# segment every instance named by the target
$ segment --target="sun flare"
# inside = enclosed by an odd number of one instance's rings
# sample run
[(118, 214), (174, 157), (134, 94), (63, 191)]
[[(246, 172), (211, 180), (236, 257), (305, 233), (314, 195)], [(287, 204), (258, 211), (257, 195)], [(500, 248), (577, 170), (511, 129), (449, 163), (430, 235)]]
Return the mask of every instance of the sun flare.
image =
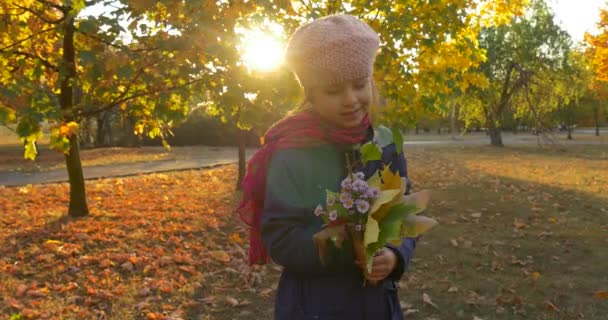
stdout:
[(242, 60), (249, 69), (266, 72), (277, 69), (281, 64), (283, 60), (283, 53), (284, 49), (282, 43), (270, 34), (259, 31), (248, 31), (243, 34), (242, 53)]

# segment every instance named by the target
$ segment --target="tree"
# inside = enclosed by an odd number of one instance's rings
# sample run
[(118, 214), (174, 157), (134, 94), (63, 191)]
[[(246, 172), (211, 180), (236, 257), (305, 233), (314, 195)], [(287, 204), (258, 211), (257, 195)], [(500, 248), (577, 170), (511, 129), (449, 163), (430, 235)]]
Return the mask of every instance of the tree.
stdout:
[[(480, 65), (478, 69), (489, 81), (487, 88), (472, 91), (473, 98), (479, 102), (464, 105), (463, 117), (481, 118), (488, 130), (491, 144), (495, 146), (503, 146), (501, 131), (504, 113), (510, 106), (512, 99), (517, 95), (521, 95), (519, 100), (527, 102), (516, 105), (520, 115), (532, 111), (540, 103), (549, 103), (554, 106), (554, 100), (547, 100), (546, 92), (540, 88), (550, 86), (550, 81), (542, 78), (552, 73), (557, 68), (562, 68), (570, 46), (569, 36), (554, 23), (553, 15), (548, 8), (544, 1), (534, 1), (526, 15), (514, 18), (510, 24), (481, 29), (479, 39), (481, 46), (487, 53), (487, 60)], [(540, 121), (540, 114), (536, 113), (535, 120)]]
[(567, 138), (572, 140), (572, 133), (574, 126), (584, 115), (583, 103), (589, 95), (593, 76), (589, 63), (582, 51), (574, 50), (568, 55), (568, 59), (564, 69), (563, 76), (557, 86), (564, 94), (559, 101), (556, 112), (556, 116), (559, 124), (564, 126), (567, 131)]
[[(592, 88), (599, 103), (594, 108), (596, 136), (599, 136), (600, 119), (600, 115), (605, 108), (607, 99), (608, 101), (608, 9), (604, 9), (600, 11), (600, 20), (597, 26), (601, 32), (597, 35), (592, 35), (587, 33), (585, 36), (586, 41), (589, 45), (587, 52), (589, 58), (595, 75)], [(602, 103), (603, 102), (604, 108), (602, 108)]]
[[(172, 1), (111, 1), (7, 0), (0, 3), (0, 64), (3, 70), (0, 74), (0, 122), (5, 123), (17, 123), (17, 132), (25, 142), (25, 158), (35, 158), (34, 144), (42, 136), (40, 121), (45, 120), (52, 124), (51, 147), (64, 152), (70, 185), (69, 216), (83, 216), (88, 214), (84, 181), (79, 155), (78, 124), (80, 120), (111, 110), (118, 111), (125, 117), (136, 119), (134, 129), (137, 133), (163, 137), (171, 126), (186, 115), (191, 94), (208, 77), (204, 66), (208, 54), (217, 44), (217, 33), (214, 28), (200, 25), (197, 21), (203, 21), (214, 3), (192, 2), (176, 4)], [(105, 5), (109, 10), (104, 15), (83, 17), (78, 14), (95, 3)], [(127, 27), (121, 26), (120, 21), (130, 21)], [(196, 12), (184, 19), (184, 13)]]

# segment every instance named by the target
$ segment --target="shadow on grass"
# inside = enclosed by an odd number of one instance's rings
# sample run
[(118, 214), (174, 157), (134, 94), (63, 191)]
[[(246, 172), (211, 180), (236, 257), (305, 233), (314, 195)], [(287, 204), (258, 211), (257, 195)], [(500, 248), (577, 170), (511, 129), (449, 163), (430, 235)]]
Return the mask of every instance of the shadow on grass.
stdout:
[[(518, 317), (533, 319), (604, 319), (608, 311), (608, 306), (604, 301), (593, 299), (593, 291), (606, 290), (608, 263), (608, 250), (604, 250), (608, 242), (608, 203), (606, 198), (595, 194), (564, 189), (535, 181), (509, 178), (472, 171), (447, 155), (441, 153), (442, 161), (448, 161), (453, 168), (438, 178), (427, 174), (416, 189), (427, 188), (436, 190), (432, 205), (427, 215), (440, 218), (440, 225), (423, 238), (417, 250), (402, 297), (411, 303), (414, 297), (415, 309), (421, 310), (417, 317), (466, 318), (479, 317), (486, 319), (511, 319)], [(415, 165), (424, 166), (423, 162), (428, 156), (413, 155), (410, 159), (410, 172), (415, 172)], [(423, 293), (427, 293), (440, 308), (431, 308), (416, 297), (421, 297)], [(517, 148), (517, 152), (527, 155), (557, 156), (523, 148)], [(498, 161), (509, 155), (509, 148), (492, 151)], [(565, 153), (565, 157), (577, 158), (573, 150)]]

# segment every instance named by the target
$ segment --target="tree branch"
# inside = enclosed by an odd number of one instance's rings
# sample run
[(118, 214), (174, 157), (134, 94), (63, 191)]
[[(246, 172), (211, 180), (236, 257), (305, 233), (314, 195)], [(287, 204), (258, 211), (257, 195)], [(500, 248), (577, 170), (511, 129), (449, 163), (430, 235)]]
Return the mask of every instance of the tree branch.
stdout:
[(44, 33), (46, 33), (52, 31), (56, 29), (54, 26), (53, 28), (45, 29), (35, 34), (33, 34), (12, 44), (9, 45), (2, 48), (0, 48), (0, 52), (4, 51), (5, 50), (16, 46), (28, 40)]
[(37, 2), (44, 5), (49, 6), (58, 10), (64, 13), (65, 13), (68, 11), (68, 7), (60, 5), (44, 0), (36, 0), (36, 2)]
[(24, 10), (28, 12), (29, 12), (45, 22), (49, 24), (58, 24), (64, 21), (65, 19), (65, 15), (64, 15), (60, 18), (58, 18), (54, 20), (49, 19), (48, 17), (44, 16), (44, 14), (40, 12), (38, 12), (30, 8), (24, 7), (17, 4), (15, 4), (16, 7)]
[[(123, 103), (137, 98), (156, 93), (158, 91), (155, 89), (151, 89), (149, 90), (143, 91), (129, 96), (125, 96), (127, 91), (125, 89), (125, 94), (113, 101), (99, 108), (93, 110), (89, 110), (85, 112), (78, 113), (77, 116), (84, 117), (88, 117), (99, 113), (113, 108)], [(205, 80), (203, 78), (193, 80), (181, 85), (172, 86), (165, 89), (164, 91), (170, 91), (185, 87), (190, 85)]]
[(128, 50), (132, 52), (137, 52), (154, 51), (159, 49), (158, 47), (135, 49), (130, 48), (127, 46), (119, 44), (113, 43), (98, 36), (93, 34), (87, 33), (82, 31), (77, 28), (76, 31), (77, 31), (86, 36), (90, 38), (98, 41), (106, 45), (119, 49), (124, 50)]
[(43, 58), (31, 53), (15, 50), (11, 51), (1, 52), (4, 54), (9, 54), (23, 56), (32, 59), (40, 61), (44, 66), (52, 70), (57, 72), (59, 70), (58, 67), (52, 64), (47, 60), (43, 59)]

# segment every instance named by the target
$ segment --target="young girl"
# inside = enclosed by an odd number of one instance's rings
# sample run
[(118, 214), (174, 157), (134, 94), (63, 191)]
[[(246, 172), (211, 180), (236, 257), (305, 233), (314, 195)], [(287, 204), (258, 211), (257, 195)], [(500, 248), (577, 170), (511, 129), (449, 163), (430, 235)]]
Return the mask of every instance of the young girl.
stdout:
[[(314, 214), (315, 206), (325, 204), (326, 190), (337, 190), (347, 173), (346, 156), (353, 158), (360, 156), (353, 146), (373, 139), (373, 129), (370, 123), (370, 109), (374, 96), (372, 78), (372, 70), (380, 38), (367, 24), (350, 15), (335, 15), (319, 19), (300, 27), (291, 37), (286, 54), (286, 62), (296, 75), (305, 92), (306, 104), (299, 112), (276, 123), (265, 135), (265, 144), (250, 161), (244, 183), (244, 195), (239, 210), (242, 219), (251, 226), (249, 259), (251, 264), (263, 264), (270, 259), (283, 267), (275, 304), (275, 319), (280, 320), (392, 320), (403, 319), (398, 297), (396, 284), (406, 269), (415, 247), (415, 239), (405, 239), (400, 247), (388, 246), (376, 254), (365, 287), (363, 274), (355, 259), (351, 243), (346, 240), (340, 250), (331, 245), (327, 257), (322, 264), (312, 236), (322, 229), (323, 220)], [(360, 164), (353, 169), (365, 174), (366, 179), (377, 170), (387, 165), (394, 171), (407, 178), (406, 162), (402, 154), (398, 154), (394, 145), (390, 145), (383, 150), (382, 161), (371, 161), (364, 167)]]

